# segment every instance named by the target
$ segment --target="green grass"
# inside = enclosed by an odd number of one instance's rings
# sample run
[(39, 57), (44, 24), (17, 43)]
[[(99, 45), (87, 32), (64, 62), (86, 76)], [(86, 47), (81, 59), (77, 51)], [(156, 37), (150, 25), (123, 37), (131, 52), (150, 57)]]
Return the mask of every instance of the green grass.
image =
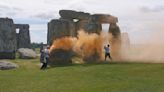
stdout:
[(38, 59), (30, 60), (25, 60), (17, 59), (11, 61), (19, 64), (20, 68), (12, 70), (0, 71), (0, 92), (164, 92), (164, 64), (151, 64), (129, 63), (125, 63), (119, 64), (121, 63), (103, 64), (83, 64), (67, 66), (60, 66), (53, 68), (49, 68), (45, 70), (41, 70), (39, 69), (40, 65)]

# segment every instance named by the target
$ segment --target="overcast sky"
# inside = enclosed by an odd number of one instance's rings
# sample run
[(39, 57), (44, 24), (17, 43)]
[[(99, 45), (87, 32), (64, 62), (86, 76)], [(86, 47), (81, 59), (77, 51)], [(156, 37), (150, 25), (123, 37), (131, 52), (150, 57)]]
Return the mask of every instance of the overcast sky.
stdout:
[(118, 17), (119, 21), (119, 25), (122, 32), (128, 32), (130, 36), (132, 43), (137, 43), (141, 41), (141, 39), (144, 39), (145, 41), (150, 38), (154, 31), (164, 29), (163, 27), (164, 21), (164, 0), (0, 0), (0, 17), (8, 17), (14, 19), (14, 23), (19, 23), (30, 24), (30, 30), (31, 38), (32, 42), (42, 42), (46, 43), (47, 29), (47, 24), (50, 20), (55, 18), (59, 18), (58, 10), (63, 9), (71, 9), (79, 11), (83, 11), (91, 13), (91, 14), (96, 13), (101, 13), (110, 14), (115, 16)]

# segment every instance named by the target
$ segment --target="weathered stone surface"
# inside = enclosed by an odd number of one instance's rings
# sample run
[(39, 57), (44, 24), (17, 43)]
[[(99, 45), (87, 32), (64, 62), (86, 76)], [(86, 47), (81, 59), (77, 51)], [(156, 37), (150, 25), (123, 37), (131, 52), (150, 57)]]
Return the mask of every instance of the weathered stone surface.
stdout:
[(13, 59), (15, 58), (16, 44), (16, 33), (14, 24), (12, 19), (6, 18), (0, 18), (0, 58), (3, 59)]
[(113, 23), (115, 24), (110, 24), (109, 30), (109, 34), (110, 32), (112, 34), (114, 38), (119, 38), (120, 40), (121, 35), (120, 28), (116, 25), (118, 24)]
[(79, 30), (83, 30), (88, 33), (95, 33), (99, 34), (101, 32), (102, 28), (101, 24), (100, 23), (96, 23), (88, 21), (82, 20), (84, 21), (78, 21), (77, 23), (77, 27), (76, 25), (78, 31)]
[(121, 60), (121, 35), (119, 27), (118, 28), (117, 24), (110, 24), (109, 33), (111, 33), (113, 37), (112, 36), (111, 44), (110, 49), (111, 47), (111, 53), (112, 59), (117, 61)]
[(61, 17), (61, 18), (68, 19), (75, 19), (84, 20), (88, 20), (90, 18), (90, 14), (88, 13), (81, 12), (77, 12), (72, 10), (60, 10), (59, 13)]
[(75, 36), (75, 32), (76, 34), (75, 29), (75, 24), (71, 21), (62, 19), (58, 20), (57, 19), (55, 20), (50, 20), (52, 21), (48, 23), (48, 37), (47, 35), (48, 39), (47, 37), (48, 41), (48, 45), (49, 43), (51, 45), (55, 39), (57, 39), (68, 36)]
[(102, 32), (102, 28), (101, 24), (97, 23), (89, 23), (85, 25), (83, 29), (87, 32), (90, 33), (95, 33), (100, 34), (101, 30)]
[(29, 25), (27, 24), (15, 24), (15, 26), (18, 30), (19, 28), (19, 33), (17, 33), (17, 46), (18, 50), (20, 48), (31, 48), (31, 43), (29, 29)]
[(101, 24), (97, 22), (98, 23), (87, 20), (82, 20), (80, 21), (79, 21), (75, 24), (78, 24), (76, 26), (77, 30), (83, 30), (88, 33), (95, 33), (100, 34), (100, 33), (102, 30), (102, 25)]
[(1, 52), (0, 53), (0, 59), (15, 59), (15, 51), (3, 51)]
[(81, 20), (77, 22), (76, 23), (76, 30), (84, 29), (86, 25), (91, 21), (87, 20)]
[(22, 48), (18, 49), (19, 58), (24, 59), (33, 59), (37, 57), (37, 56), (36, 52), (31, 49), (25, 48)]
[(10, 62), (4, 61), (0, 61), (0, 70), (6, 70), (18, 68), (18, 65), (15, 64)]
[(71, 61), (73, 54), (74, 53), (70, 50), (57, 49), (53, 49), (55, 50), (51, 51), (50, 55), (50, 59), (49, 64), (51, 66), (57, 65), (70, 64), (72, 63), (72, 59)]
[(108, 23), (109, 24), (113, 23), (117, 23), (118, 21), (117, 17), (111, 16), (113, 15), (103, 14), (93, 14), (91, 17), (91, 21), (97, 23), (97, 22), (100, 23)]

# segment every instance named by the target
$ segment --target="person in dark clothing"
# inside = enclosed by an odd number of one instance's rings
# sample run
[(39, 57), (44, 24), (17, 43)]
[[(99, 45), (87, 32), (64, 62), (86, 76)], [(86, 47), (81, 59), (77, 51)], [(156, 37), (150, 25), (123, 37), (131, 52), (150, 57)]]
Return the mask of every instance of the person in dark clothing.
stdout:
[(44, 50), (43, 43), (41, 43), (40, 50), (40, 61), (42, 64), (41, 68), (39, 69), (44, 69), (44, 68), (46, 65), (44, 59)]
[(42, 63), (43, 63), (41, 67), (41, 69), (46, 69), (47, 67), (47, 66), (49, 59), (49, 46), (47, 46), (47, 48), (43, 50), (42, 49), (41, 57), (43, 54), (43, 59)]
[(40, 54), (40, 61), (42, 64), (42, 65), (40, 69), (44, 69), (46, 66), (46, 64), (44, 58), (44, 50), (42, 50)]
[(40, 54), (44, 48), (43, 49), (44, 45), (42, 42), (40, 45)]
[(106, 58), (109, 57), (109, 59), (113, 60), (112, 59), (112, 58), (110, 54), (110, 47), (109, 49), (110, 45), (108, 43), (107, 47), (105, 46), (104, 45), (105, 55), (105, 60), (106, 62)]

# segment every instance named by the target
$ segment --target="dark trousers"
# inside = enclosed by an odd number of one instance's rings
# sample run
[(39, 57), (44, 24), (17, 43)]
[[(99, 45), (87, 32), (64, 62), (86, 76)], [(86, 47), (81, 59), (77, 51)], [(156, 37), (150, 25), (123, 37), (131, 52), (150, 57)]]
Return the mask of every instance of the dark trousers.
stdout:
[(110, 57), (108, 58), (112, 60), (110, 53), (105, 53), (105, 61), (107, 57)]
[(45, 62), (43, 62), (43, 64), (40, 69), (46, 69), (47, 67), (48, 62), (48, 58), (47, 57)]
[(47, 67), (47, 63), (43, 63), (40, 69), (46, 69)]

